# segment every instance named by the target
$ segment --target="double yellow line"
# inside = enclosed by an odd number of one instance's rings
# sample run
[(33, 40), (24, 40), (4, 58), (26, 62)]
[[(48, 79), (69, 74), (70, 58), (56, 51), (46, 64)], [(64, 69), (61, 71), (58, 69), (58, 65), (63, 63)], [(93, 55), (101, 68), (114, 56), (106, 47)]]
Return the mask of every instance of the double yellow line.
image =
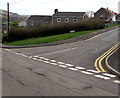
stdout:
[(102, 66), (102, 60), (104, 60), (104, 58), (108, 56), (110, 53), (119, 48), (120, 42), (119, 42), (111, 48), (98, 58), (96, 60), (94, 64), (95, 67), (97, 71), (102, 72), (106, 72), (104, 68)]

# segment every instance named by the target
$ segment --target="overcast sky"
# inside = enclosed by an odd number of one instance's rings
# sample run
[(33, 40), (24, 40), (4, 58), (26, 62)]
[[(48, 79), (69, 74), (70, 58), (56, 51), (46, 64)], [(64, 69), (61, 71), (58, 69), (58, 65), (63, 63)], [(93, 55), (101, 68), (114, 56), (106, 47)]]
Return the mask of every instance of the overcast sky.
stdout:
[(21, 15), (52, 15), (54, 13), (54, 9), (56, 9), (56, 8), (60, 11), (65, 11), (80, 12), (93, 11), (95, 12), (102, 7), (107, 8), (107, 7), (111, 10), (118, 13), (118, 3), (120, 0), (1, 0), (0, 3), (0, 9), (6, 10), (7, 9), (6, 4), (8, 1), (10, 4), (10, 11), (17, 13)]

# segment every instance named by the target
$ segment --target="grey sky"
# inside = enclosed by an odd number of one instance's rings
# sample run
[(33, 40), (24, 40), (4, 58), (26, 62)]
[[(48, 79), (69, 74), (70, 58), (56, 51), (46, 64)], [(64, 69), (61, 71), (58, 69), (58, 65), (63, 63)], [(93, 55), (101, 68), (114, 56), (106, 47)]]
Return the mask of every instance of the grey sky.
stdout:
[(92, 11), (96, 12), (99, 8), (103, 7), (107, 8), (107, 7), (111, 10), (115, 12), (118, 12), (118, 4), (119, 0), (1, 0), (0, 3), (0, 9), (2, 9), (6, 10), (6, 3), (9, 2), (10, 4), (10, 11), (15, 12), (22, 15), (22, 14), (27, 15), (52, 15), (54, 13), (54, 9), (56, 9), (56, 8), (60, 11), (71, 11), (76, 12), (74, 11), (81, 12)]

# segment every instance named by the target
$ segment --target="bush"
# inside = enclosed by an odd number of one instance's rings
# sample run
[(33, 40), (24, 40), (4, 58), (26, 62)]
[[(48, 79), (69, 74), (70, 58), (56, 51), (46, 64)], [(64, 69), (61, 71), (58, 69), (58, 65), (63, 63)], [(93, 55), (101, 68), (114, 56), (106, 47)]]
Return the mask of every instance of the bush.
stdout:
[(17, 40), (21, 40), (29, 38), (42, 37), (53, 35), (64, 34), (64, 33), (68, 33), (72, 30), (78, 31), (89, 30), (95, 30), (104, 28), (104, 22), (102, 20), (98, 19), (92, 19), (94, 18), (90, 19), (89, 19), (85, 21), (83, 21), (76, 23), (66, 23), (62, 24), (48, 25), (41, 25), (37, 27), (31, 28), (25, 28), (17, 27), (17, 28), (15, 27), (10, 29), (10, 33), (9, 31), (7, 42), (15, 41)]

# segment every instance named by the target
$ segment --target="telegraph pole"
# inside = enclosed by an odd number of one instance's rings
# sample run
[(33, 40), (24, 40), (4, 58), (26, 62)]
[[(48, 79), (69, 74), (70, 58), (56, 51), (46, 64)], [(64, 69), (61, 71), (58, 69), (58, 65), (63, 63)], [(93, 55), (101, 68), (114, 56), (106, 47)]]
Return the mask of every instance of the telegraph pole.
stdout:
[(10, 26), (9, 19), (9, 3), (7, 3), (7, 13), (8, 11), (7, 16), (8, 16), (7, 19), (8, 17), (7, 21), (8, 19), (7, 25), (7, 29), (9, 34), (9, 24)]

